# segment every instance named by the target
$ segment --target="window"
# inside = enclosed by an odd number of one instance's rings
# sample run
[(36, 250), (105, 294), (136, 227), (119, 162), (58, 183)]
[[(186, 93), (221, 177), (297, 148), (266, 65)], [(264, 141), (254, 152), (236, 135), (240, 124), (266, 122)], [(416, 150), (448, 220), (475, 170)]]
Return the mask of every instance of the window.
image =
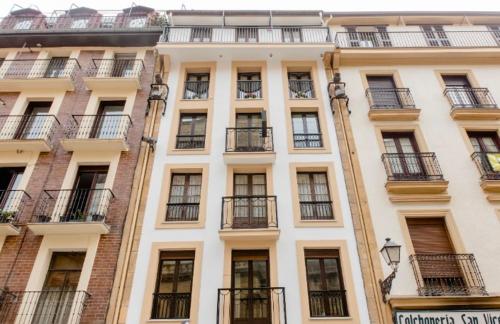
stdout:
[(482, 180), (496, 180), (500, 179), (500, 141), (496, 131), (469, 131), (467, 133), (474, 150), (472, 157), (480, 171)]
[(385, 26), (347, 26), (346, 29), (348, 33), (351, 47), (391, 47), (392, 45), (390, 38)]
[(191, 30), (191, 42), (210, 42), (212, 37), (212, 28), (210, 27), (192, 27)]
[(445, 92), (453, 107), (465, 108), (478, 107), (481, 105), (482, 101), (486, 103), (486, 98), (484, 93), (479, 89), (474, 89), (471, 85), (467, 76), (468, 75), (442, 75), (442, 78), (446, 86), (446, 90)]
[(53, 117), (49, 115), (49, 113), (52, 102), (48, 101), (33, 101), (28, 103), (28, 105), (23, 115), (18, 118), (17, 128), (14, 134), (14, 139), (46, 139), (50, 135), (50, 131), (52, 128)]
[(234, 130), (235, 134), (235, 138), (234, 140), (236, 145), (235, 150), (241, 152), (245, 152), (264, 151), (264, 146), (263, 121), (261, 113), (236, 113), (236, 127)]
[(80, 29), (87, 28), (89, 20), (90, 19), (76, 19), (72, 21), (70, 29)]
[(283, 42), (288, 43), (298, 43), (302, 42), (302, 35), (301, 28), (287, 27), (283, 27), (282, 30), (283, 38)]
[(236, 28), (236, 40), (237, 42), (250, 43), (254, 43), (258, 42), (258, 30), (257, 28), (247, 27), (239, 27), (241, 28)]
[(292, 124), (293, 132), (294, 148), (319, 148), (323, 146), (321, 133), (319, 123), (318, 114), (315, 112), (296, 112), (292, 114)]
[(210, 75), (207, 73), (188, 73), (186, 77), (184, 94), (183, 99), (207, 99), (208, 97), (209, 83)]
[(289, 94), (290, 99), (310, 99), (315, 98), (315, 94), (312, 80), (311, 79), (311, 74), (308, 72), (288, 72)]
[(115, 53), (114, 58), (113, 65), (111, 73), (111, 77), (134, 77), (137, 72), (135, 67), (136, 61), (136, 53)]
[(123, 114), (124, 107), (126, 102), (123, 100), (119, 100), (115, 101), (102, 101), (100, 102), (97, 115), (93, 116), (83, 116), (80, 126), (82, 129), (89, 128), (89, 138), (110, 139), (114, 139), (124, 137), (129, 121), (129, 117)]
[(490, 25), (492, 26), (488, 26), (489, 30), (493, 33), (492, 34), (496, 41), (499, 46), (500, 44), (500, 26), (496, 25)]
[(412, 132), (384, 132), (382, 135), (386, 153), (384, 156), (384, 162), (389, 170), (392, 177), (396, 180), (403, 180), (423, 178), (425, 179), (425, 168), (424, 170), (425, 161), (420, 152), (416, 140)]
[(304, 251), (305, 255), (307, 283), (310, 313), (310, 317), (345, 317), (349, 316), (347, 305), (346, 296), (343, 284), (339, 254), (338, 250), (314, 249), (309, 249)]
[(262, 98), (261, 80), (261, 76), (260, 72), (254, 72), (250, 73), (238, 73), (237, 88), (237, 99), (255, 99)]
[(368, 91), (369, 91), (372, 102), (372, 108), (401, 108), (402, 106), (401, 101), (405, 102), (401, 99), (393, 77), (390, 75), (385, 76), (367, 76), (367, 80), (369, 87)]
[(20, 21), (15, 24), (14, 27), (15, 30), (19, 30), (30, 29), (32, 25), (33, 21), (31, 20), (23, 20), (25, 21)]
[(423, 25), (421, 27), (423, 31), (429, 45), (429, 46), (434, 47), (447, 47), (451, 46), (451, 44), (447, 37), (446, 33), (441, 25)]
[(310, 172), (299, 172), (297, 175), (298, 188), (301, 216), (301, 220), (329, 220), (333, 219), (333, 213), (328, 184), (327, 175), (325, 172), (318, 173)]
[(24, 167), (0, 167), (0, 223), (8, 223), (14, 220), (16, 217), (23, 199), (24, 191), (19, 190), (21, 181), (24, 173)]
[(474, 152), (500, 152), (500, 141), (498, 135), (495, 131), (485, 132), (468, 131), (467, 133), (468, 135), (474, 150)]
[(46, 78), (51, 78), (68, 77), (66, 69), (66, 65), (68, 61), (68, 57), (52, 57), (50, 60), (44, 76)]
[(200, 174), (172, 174), (171, 180), (170, 193), (167, 209), (166, 221), (194, 221), (198, 220), (201, 189), (202, 175)]
[(205, 144), (205, 138), (207, 114), (181, 114), (180, 119), (178, 132), (176, 144), (176, 149), (193, 149), (204, 148)]
[(152, 319), (189, 319), (190, 315), (191, 299), (191, 295), (193, 276), (195, 251), (161, 251), (160, 258), (151, 316)]
[(129, 24), (128, 24), (130, 28), (139, 28), (144, 27), (146, 26), (147, 18), (145, 17), (138, 17), (140, 18), (136, 18), (130, 19)]
[(234, 195), (233, 210), (233, 228), (258, 228), (267, 227), (268, 223), (268, 206), (267, 191), (266, 174), (234, 174), (234, 186), (233, 191)]

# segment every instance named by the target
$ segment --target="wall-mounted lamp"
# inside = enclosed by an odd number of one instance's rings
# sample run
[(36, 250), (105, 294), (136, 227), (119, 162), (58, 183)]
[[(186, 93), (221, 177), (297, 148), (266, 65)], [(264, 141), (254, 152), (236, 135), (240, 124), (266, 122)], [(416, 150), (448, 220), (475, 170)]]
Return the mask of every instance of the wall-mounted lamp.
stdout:
[[(347, 108), (348, 108), (349, 99), (347, 95), (345, 90), (346, 86), (345, 82), (342, 82), (341, 79), (340, 72), (339, 74), (338, 72), (334, 74), (333, 81), (328, 84), (328, 91), (330, 99), (330, 102), (335, 99), (340, 100), (344, 100)], [(348, 109), (350, 114), (351, 111)]]
[(392, 283), (395, 278), (399, 263), (400, 263), (400, 254), (401, 246), (392, 241), (390, 238), (386, 238), (386, 242), (380, 251), (385, 261), (393, 270), (393, 271), (387, 278), (383, 280), (379, 280), (380, 285), (384, 303), (388, 302), (387, 301), (386, 297), (390, 292), (392, 287)]
[(148, 99), (148, 105), (146, 111), (146, 115), (148, 115), (150, 110), (152, 100), (153, 101), (162, 101), (164, 105), (164, 109), (163, 110), (162, 115), (164, 115), (166, 110), (166, 101), (168, 96), (169, 90), (168, 84), (164, 84), (162, 78), (160, 74), (155, 75), (155, 83), (152, 83)]
[(150, 137), (143, 136), (141, 139), (141, 140), (149, 145), (150, 149), (154, 152), (156, 147), (157, 139)]

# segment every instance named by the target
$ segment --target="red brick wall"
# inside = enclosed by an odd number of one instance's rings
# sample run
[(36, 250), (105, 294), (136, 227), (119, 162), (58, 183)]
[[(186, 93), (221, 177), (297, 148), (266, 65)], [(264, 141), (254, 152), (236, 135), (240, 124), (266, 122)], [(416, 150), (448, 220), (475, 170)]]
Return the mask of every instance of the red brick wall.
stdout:
[[(88, 288), (88, 292), (91, 296), (82, 316), (82, 323), (104, 323), (108, 307), (120, 246), (123, 227), (127, 213), (134, 172), (138, 159), (141, 138), (143, 133), (146, 104), (154, 68), (154, 60), (153, 51), (148, 51), (144, 62), (146, 68), (142, 75), (142, 89), (138, 91), (131, 116), (133, 124), (129, 131), (128, 140), (130, 148), (129, 152), (122, 152), (112, 190), (116, 197), (112, 202), (108, 211), (106, 221), (110, 228), (110, 233), (101, 236), (96, 255)], [(26, 206), (21, 217), (21, 223), (25, 224), (31, 219), (33, 211), (43, 189), (59, 189), (62, 184), (72, 153), (64, 151), (58, 142), (63, 136), (64, 127), (68, 125), (72, 114), (82, 114), (86, 107), (91, 93), (85, 89), (82, 79), (85, 69), (91, 64), (91, 58), (102, 58), (102, 51), (82, 51), (78, 59), (82, 68), (76, 79), (75, 91), (67, 92), (57, 117), (61, 124), (55, 136), (54, 147), (52, 152), (40, 154), (36, 165), (28, 184), (27, 192), (32, 198), (31, 203)], [(43, 237), (35, 235), (27, 229), (25, 225), (21, 225), (21, 235), (7, 237), (0, 253), (0, 287), (6, 287), (12, 291), (24, 291)], [(0, 107), (0, 114), (8, 114), (14, 103), (18, 94), (12, 93), (2, 93), (1, 97), (6, 103), (6, 107)], [(7, 283), (4, 284), (12, 267), (12, 271)]]

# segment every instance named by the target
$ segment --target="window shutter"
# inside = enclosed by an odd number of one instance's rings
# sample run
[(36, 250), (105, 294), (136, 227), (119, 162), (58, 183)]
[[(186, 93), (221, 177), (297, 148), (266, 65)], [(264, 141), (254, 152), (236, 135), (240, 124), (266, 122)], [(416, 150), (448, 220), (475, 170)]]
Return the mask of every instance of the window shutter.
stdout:
[(409, 231), (413, 246), (416, 254), (451, 254), (455, 253), (445, 224), (444, 218), (409, 218), (407, 221)]

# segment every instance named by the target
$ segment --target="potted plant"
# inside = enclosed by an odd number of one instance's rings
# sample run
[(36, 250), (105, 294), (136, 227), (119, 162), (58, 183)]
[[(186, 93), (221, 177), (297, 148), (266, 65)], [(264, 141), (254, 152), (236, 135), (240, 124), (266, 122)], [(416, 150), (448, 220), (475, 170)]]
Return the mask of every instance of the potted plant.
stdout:
[(16, 215), (16, 213), (17, 212), (13, 211), (0, 210), (0, 223), (8, 223), (12, 222)]
[(87, 221), (92, 222), (103, 222), (105, 217), (104, 215), (98, 214), (97, 213), (95, 214), (90, 215), (87, 217)]

